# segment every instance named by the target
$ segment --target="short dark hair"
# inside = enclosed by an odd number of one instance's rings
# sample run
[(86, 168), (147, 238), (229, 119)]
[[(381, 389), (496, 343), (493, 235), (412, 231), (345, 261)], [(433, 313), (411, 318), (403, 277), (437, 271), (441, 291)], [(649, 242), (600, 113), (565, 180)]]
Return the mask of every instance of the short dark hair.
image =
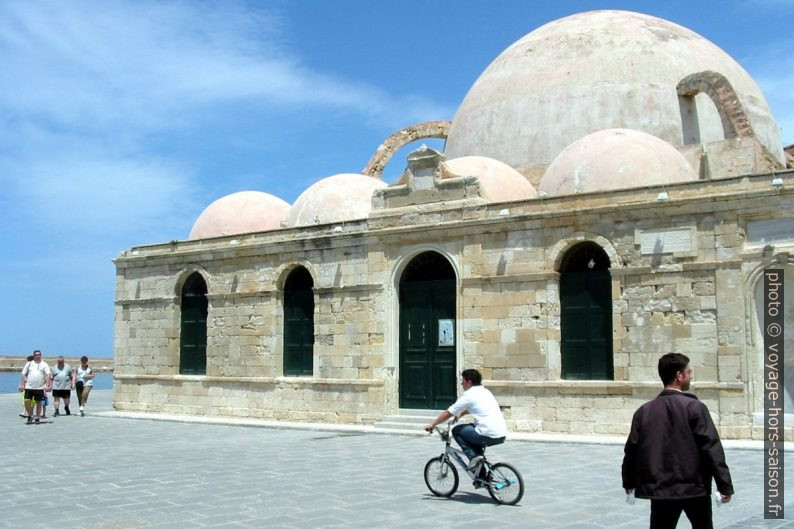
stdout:
[(37, 349), (38, 350), (34, 350), (33, 353), (34, 356), (36, 353), (41, 354), (41, 351)]
[(471, 381), (472, 385), (477, 386), (481, 385), (482, 379), (482, 375), (478, 370), (474, 369), (467, 369), (461, 372), (461, 377), (465, 380)]
[(85, 356), (82, 356), (80, 360), (82, 361), (80, 362), (85, 361), (87, 362), (88, 361), (88, 357), (84, 355)]
[(689, 363), (689, 358), (681, 353), (667, 353), (660, 358), (658, 364), (658, 372), (664, 386), (666, 386), (672, 383), (675, 379), (677, 373), (684, 370)]
[(27, 361), (32, 361), (34, 358), (34, 356), (32, 355), (28, 355), (27, 357)]

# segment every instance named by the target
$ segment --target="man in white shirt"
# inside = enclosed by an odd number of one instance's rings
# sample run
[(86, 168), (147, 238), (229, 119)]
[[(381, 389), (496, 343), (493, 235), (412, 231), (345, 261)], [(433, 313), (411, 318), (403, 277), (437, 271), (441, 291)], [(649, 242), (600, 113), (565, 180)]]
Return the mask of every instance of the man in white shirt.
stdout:
[(448, 420), (454, 416), (460, 416), (466, 412), (473, 416), (475, 423), (461, 424), (454, 427), (452, 433), (455, 440), (469, 459), (469, 468), (474, 469), (482, 458), (485, 447), (504, 442), (507, 432), (506, 424), (500, 408), (493, 394), (481, 385), (482, 379), (480, 372), (474, 369), (466, 369), (461, 374), (461, 384), (464, 390), (463, 394), (454, 404), (444, 411), (431, 423), (425, 426), (425, 430), (431, 431), (438, 425)]
[(28, 425), (33, 422), (33, 402), (36, 402), (36, 410), (35, 423), (39, 423), (42, 410), (42, 403), (45, 392), (49, 392), (51, 388), (52, 378), (51, 371), (46, 362), (42, 361), (42, 352), (36, 349), (33, 353), (33, 360), (26, 363), (21, 372), (20, 388), (24, 390), (25, 405), (28, 416), (27, 421)]

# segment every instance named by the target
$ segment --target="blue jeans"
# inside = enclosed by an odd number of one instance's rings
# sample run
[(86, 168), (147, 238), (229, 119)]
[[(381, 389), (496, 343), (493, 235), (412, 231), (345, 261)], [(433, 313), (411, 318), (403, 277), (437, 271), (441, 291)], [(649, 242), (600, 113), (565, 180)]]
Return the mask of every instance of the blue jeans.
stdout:
[(452, 431), (453, 437), (465, 454), (470, 460), (477, 456), (483, 455), (485, 447), (503, 443), (506, 437), (495, 438), (484, 436), (476, 432), (475, 425), (470, 423), (455, 426)]

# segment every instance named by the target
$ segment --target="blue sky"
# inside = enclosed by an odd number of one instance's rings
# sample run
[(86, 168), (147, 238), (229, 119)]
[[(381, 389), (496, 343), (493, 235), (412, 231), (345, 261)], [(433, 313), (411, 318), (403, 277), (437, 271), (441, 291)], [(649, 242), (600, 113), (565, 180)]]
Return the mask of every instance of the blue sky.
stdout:
[[(508, 45), (548, 21), (590, 9), (630, 9), (666, 18), (700, 33), (732, 55), (760, 84), (781, 126), (784, 144), (794, 144), (794, 0), (623, 2), (433, 1), (371, 2), (346, 0), (289, 2), (11, 1), (0, 6), (0, 354), (23, 354), (40, 347), (46, 356), (67, 355), (112, 356), (115, 274), (112, 258), (131, 246), (186, 238), (195, 219), (210, 202), (224, 195), (241, 190), (264, 190), (291, 202), (314, 181), (336, 173), (361, 171), (380, 142), (403, 126), (432, 119), (449, 119), (480, 72)], [(386, 180), (393, 180), (403, 167), (405, 149), (389, 165)]]

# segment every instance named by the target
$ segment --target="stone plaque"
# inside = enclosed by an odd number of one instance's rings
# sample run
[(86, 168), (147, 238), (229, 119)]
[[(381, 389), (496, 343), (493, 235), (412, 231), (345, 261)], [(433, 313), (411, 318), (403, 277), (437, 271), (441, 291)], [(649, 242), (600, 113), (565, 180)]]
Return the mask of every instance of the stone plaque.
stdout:
[(641, 254), (678, 253), (685, 253), (692, 252), (694, 248), (693, 241), (694, 227), (684, 227), (678, 228), (655, 230), (638, 230), (635, 234), (635, 244), (639, 245)]
[(794, 242), (794, 218), (782, 218), (776, 219), (748, 221), (746, 227), (747, 240), (748, 244), (753, 245), (779, 244), (786, 242)]

